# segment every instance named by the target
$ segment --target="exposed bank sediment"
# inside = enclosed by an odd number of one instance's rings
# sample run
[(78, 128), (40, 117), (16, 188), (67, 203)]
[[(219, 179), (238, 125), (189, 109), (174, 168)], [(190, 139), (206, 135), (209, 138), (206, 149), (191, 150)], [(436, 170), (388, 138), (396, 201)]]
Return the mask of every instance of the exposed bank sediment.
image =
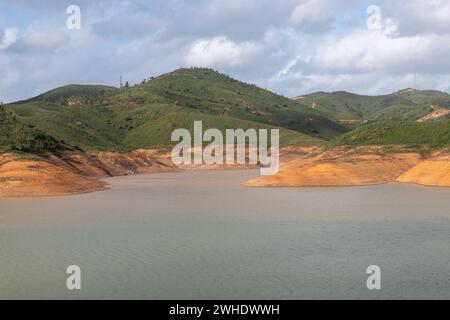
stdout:
[(346, 148), (339, 148), (299, 154), (295, 156), (284, 156), (284, 161), (281, 161), (280, 171), (274, 176), (261, 177), (245, 182), (246, 187), (288, 187), (299, 186), (303, 187), (312, 186), (358, 186), (373, 185), (394, 182), (413, 183), (430, 186), (450, 187), (450, 156), (446, 155), (446, 151), (442, 151), (425, 158), (418, 153), (409, 150), (400, 148), (395, 152), (386, 152), (383, 147), (370, 146), (352, 149)]
[(421, 184), (427, 186), (446, 187), (450, 187), (450, 155), (444, 154), (438, 154), (430, 158), (422, 161), (418, 164), (412, 168), (408, 170), (398, 177), (397, 181), (400, 182)]
[(172, 163), (170, 150), (158, 149), (160, 150), (137, 150), (130, 152), (97, 151), (81, 152), (67, 151), (55, 154), (33, 155), (25, 155), (7, 154), (0, 155), (0, 196), (50, 196), (69, 195), (105, 190), (108, 186), (101, 178), (148, 173), (174, 172), (181, 170), (217, 169), (244, 168), (253, 168), (257, 166), (243, 165), (188, 165), (176, 166)]
[[(395, 152), (391, 151), (387, 152), (384, 147), (371, 147), (323, 149), (319, 147), (290, 147), (282, 149), (280, 153), (280, 170), (276, 175), (259, 177), (246, 182), (244, 186), (251, 187), (351, 186), (373, 185), (394, 182), (413, 183), (427, 186), (450, 187), (450, 153), (446, 149), (426, 157), (407, 149), (397, 148)], [(251, 166), (227, 166), (223, 165), (197, 166), (183, 166), (177, 167), (173, 165), (168, 150), (138, 150), (131, 152), (68, 152), (23, 158), (12, 154), (0, 154), (0, 196), (48, 196), (77, 194), (103, 190), (109, 186), (100, 179), (107, 177), (144, 173), (171, 172), (182, 170), (246, 168)]]
[(114, 176), (156, 172), (169, 172), (177, 170), (171, 163), (166, 152), (157, 150), (137, 150), (129, 153), (117, 152), (66, 152), (58, 154), (48, 154), (28, 159), (24, 159), (12, 154), (0, 155), (0, 196), (48, 196), (78, 194), (102, 190), (108, 186), (99, 179)]
[(24, 160), (13, 160), (3, 163), (0, 167), (0, 196), (32, 196), (55, 195), (67, 195), (91, 192), (101, 190), (106, 188), (106, 184), (92, 177), (85, 176), (44, 161)]

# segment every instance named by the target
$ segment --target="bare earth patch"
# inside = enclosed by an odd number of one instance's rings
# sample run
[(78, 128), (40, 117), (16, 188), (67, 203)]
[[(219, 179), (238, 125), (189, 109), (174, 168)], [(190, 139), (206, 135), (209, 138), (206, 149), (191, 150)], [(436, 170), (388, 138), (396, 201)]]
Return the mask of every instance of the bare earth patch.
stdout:
[(420, 184), (425, 186), (450, 187), (450, 156), (448, 150), (439, 151), (426, 158), (414, 152), (402, 152), (401, 148), (396, 152), (385, 152), (382, 147), (370, 146), (354, 149), (346, 149), (340, 148), (319, 152), (312, 152), (304, 154), (300, 154), (293, 158), (287, 155), (282, 155), (280, 172), (274, 176), (260, 177), (247, 181), (244, 186), (253, 187), (280, 187), (331, 186), (359, 186), (398, 182)]

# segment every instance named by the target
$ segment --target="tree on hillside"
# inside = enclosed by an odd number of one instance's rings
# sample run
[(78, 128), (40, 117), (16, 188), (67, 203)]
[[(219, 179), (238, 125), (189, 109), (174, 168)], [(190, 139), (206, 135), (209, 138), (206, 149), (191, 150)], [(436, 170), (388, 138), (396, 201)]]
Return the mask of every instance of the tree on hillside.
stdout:
[(3, 123), (6, 119), (6, 112), (4, 107), (3, 104), (0, 104), (0, 124)]

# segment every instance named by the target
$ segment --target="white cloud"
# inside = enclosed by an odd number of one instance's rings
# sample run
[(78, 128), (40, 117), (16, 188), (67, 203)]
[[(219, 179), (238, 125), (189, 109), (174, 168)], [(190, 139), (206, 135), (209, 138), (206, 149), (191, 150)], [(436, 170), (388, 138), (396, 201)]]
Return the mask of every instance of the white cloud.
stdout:
[(33, 55), (45, 53), (52, 53), (69, 43), (69, 35), (61, 28), (56, 28), (52, 25), (47, 24), (45, 25), (36, 24), (30, 26), (19, 36), (16, 31), (14, 42), (9, 45), (9, 51), (24, 54), (31, 54)]
[(400, 31), (404, 34), (423, 34), (427, 33), (450, 34), (450, 1), (446, 0), (399, 0), (397, 3), (394, 13), (394, 17), (399, 23)]
[(295, 7), (290, 17), (290, 22), (294, 25), (310, 29), (315, 28), (321, 29), (329, 24), (333, 21), (333, 10), (334, 6), (332, 5), (331, 1), (323, 0), (306, 0), (301, 3)]
[(343, 1), (329, 0), (303, 0), (293, 9), (288, 20), (291, 24), (304, 31), (316, 33), (329, 31), (335, 22), (340, 19), (346, 20), (347, 16), (351, 10), (347, 10), (358, 1), (356, 0), (347, 0)]
[(190, 48), (185, 60), (186, 65), (210, 67), (232, 66), (232, 67), (240, 65), (246, 62), (257, 50), (257, 46), (251, 42), (247, 42), (237, 43), (230, 40), (223, 36), (221, 36), (208, 39), (203, 39), (195, 41)]
[(164, 31), (164, 37), (199, 39), (206, 39), (223, 35), (232, 40), (237, 41), (251, 41), (261, 37), (265, 33), (268, 28), (286, 24), (288, 18), (293, 9), (299, 2), (299, 0), (286, 0), (274, 2), (273, 0), (200, 0), (194, 1), (172, 0), (170, 4), (172, 9), (170, 16), (167, 17), (168, 26)]
[(149, 9), (145, 6), (127, 1), (123, 1), (120, 5), (112, 6), (105, 6), (99, 13), (103, 15), (100, 17), (96, 17), (95, 20), (92, 24), (92, 31), (103, 37), (110, 38), (139, 39), (147, 37), (161, 31), (167, 23), (163, 18), (159, 16), (158, 11)]
[(8, 28), (3, 31), (3, 35), (1, 39), (0, 40), (0, 49), (5, 49), (15, 42), (17, 40), (18, 34), (18, 30), (15, 28)]
[(426, 71), (440, 73), (450, 73), (450, 62), (448, 58), (450, 55), (450, 35), (434, 35), (436, 34), (394, 37), (382, 32), (372, 32), (365, 30), (358, 30), (338, 39), (332, 39), (318, 46), (314, 60), (315, 68), (326, 70), (332, 73), (355, 73), (368, 72), (378, 70), (384, 70), (391, 73), (407, 73), (419, 71)]
[[(0, 100), (13, 100), (26, 98), (57, 86), (70, 83), (89, 83), (116, 84), (121, 75), (132, 83), (183, 66), (199, 66), (212, 67), (239, 79), (273, 89), (282, 94), (296, 95), (318, 90), (344, 90), (362, 93), (384, 93), (411, 86), (414, 71), (418, 73), (420, 88), (449, 89), (450, 67), (450, 1), (436, 0), (413, 0), (379, 1), (383, 19), (381, 33), (370, 33), (366, 26), (366, 7), (358, 0), (287, 0), (276, 2), (272, 0), (204, 0), (190, 1), (178, 0), (162, 1), (118, 0), (80, 1), (82, 8), (82, 30), (70, 31), (65, 28), (65, 6), (70, 0), (43, 0), (39, 5), (23, 0), (0, 1), (0, 18), (7, 15), (1, 6), (7, 1), (8, 7), (13, 7), (17, 26), (0, 27)], [(18, 13), (22, 10), (28, 10), (22, 21)]]

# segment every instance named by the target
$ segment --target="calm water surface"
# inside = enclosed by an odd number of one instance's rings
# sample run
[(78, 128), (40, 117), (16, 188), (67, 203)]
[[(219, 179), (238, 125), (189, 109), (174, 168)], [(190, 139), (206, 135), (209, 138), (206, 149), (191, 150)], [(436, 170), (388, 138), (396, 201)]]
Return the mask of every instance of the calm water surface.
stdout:
[[(107, 180), (112, 186), (111, 190), (78, 196), (41, 198), (0, 198), (0, 299), (83, 299), (296, 299), (343, 298), (388, 299), (450, 298), (450, 190), (397, 184), (368, 187), (342, 188), (300, 188), (250, 189), (241, 187), (242, 182), (257, 175), (259, 171), (205, 171), (159, 174), (112, 178)], [(82, 291), (66, 290), (66, 267), (73, 264), (80, 265), (82, 272)], [(375, 264), (382, 269), (382, 290), (370, 291), (366, 288), (366, 267)]]

